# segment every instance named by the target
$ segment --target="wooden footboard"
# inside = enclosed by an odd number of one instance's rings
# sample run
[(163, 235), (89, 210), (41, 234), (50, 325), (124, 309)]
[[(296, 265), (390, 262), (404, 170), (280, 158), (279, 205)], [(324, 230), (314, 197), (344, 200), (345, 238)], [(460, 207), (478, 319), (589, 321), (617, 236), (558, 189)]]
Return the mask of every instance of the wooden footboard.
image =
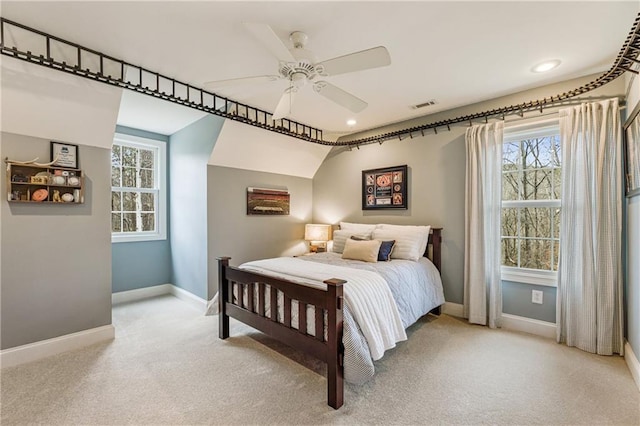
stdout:
[[(224, 339), (229, 338), (229, 318), (232, 317), (290, 346), (327, 363), (328, 397), (328, 404), (335, 409), (340, 408), (344, 401), (344, 378), (343, 367), (344, 349), (342, 344), (343, 330), (343, 280), (335, 279), (324, 281), (328, 289), (323, 290), (297, 284), (229, 266), (230, 257), (222, 257), (218, 259), (219, 275), (219, 338)], [(309, 305), (315, 307), (315, 335), (307, 334), (307, 309)], [(297, 301), (298, 328), (292, 327), (292, 301)], [(278, 297), (280, 293), (284, 303), (283, 318), (278, 318)]]
[[(342, 343), (343, 333), (343, 285), (346, 281), (338, 279), (331, 279), (324, 282), (327, 288), (323, 290), (298, 284), (229, 266), (230, 257), (219, 257), (218, 261), (219, 291), (219, 338), (224, 339), (229, 338), (229, 318), (234, 318), (290, 346), (327, 363), (328, 404), (335, 409), (340, 408), (344, 401), (344, 348)], [(425, 257), (430, 258), (439, 271), (441, 267), (441, 228), (432, 228)], [(309, 335), (306, 312), (309, 306), (315, 307), (314, 333)], [(282, 300), (283, 316), (279, 317), (278, 300)], [(296, 317), (295, 309), (297, 309), (298, 327), (292, 326), (292, 318)], [(430, 312), (439, 316), (440, 306)]]

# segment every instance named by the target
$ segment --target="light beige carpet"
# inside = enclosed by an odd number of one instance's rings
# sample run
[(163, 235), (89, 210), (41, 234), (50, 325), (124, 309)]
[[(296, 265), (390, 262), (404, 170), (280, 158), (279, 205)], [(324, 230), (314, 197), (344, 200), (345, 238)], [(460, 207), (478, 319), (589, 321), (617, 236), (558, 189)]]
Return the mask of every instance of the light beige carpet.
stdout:
[(449, 316), (425, 319), (410, 328), (408, 341), (401, 343), (376, 364), (377, 376), (364, 386), (346, 386), (345, 405), (337, 412), (326, 405), (326, 380), (316, 372), (324, 370), (321, 365), (263, 337), (238, 323), (232, 323), (232, 337), (226, 341), (217, 339), (217, 317), (206, 317), (187, 304), (170, 296), (113, 307), (117, 340), (1, 371), (1, 421), (3, 425), (28, 424), (347, 424), (592, 424), (640, 425), (640, 395), (622, 358), (596, 356), (534, 336), (473, 326)]

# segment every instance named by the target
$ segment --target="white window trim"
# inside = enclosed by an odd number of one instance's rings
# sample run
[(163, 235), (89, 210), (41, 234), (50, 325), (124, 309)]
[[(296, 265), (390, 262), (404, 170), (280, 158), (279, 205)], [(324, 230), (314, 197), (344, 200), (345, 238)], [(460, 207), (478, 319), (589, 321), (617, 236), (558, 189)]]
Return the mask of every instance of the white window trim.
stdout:
[(140, 148), (151, 146), (158, 148), (158, 170), (157, 181), (159, 186), (158, 191), (158, 207), (157, 216), (158, 230), (154, 232), (118, 233), (112, 233), (112, 243), (121, 243), (151, 241), (166, 240), (167, 228), (166, 221), (167, 223), (166, 170), (166, 143), (152, 139), (145, 138), (118, 133), (114, 134), (114, 142), (120, 144), (134, 146)]
[[(506, 281), (544, 286), (553, 287), (557, 287), (558, 275), (557, 271), (551, 271), (523, 268), (515, 267), (501, 266), (501, 280)], [(504, 133), (503, 143), (518, 141), (523, 137), (544, 137), (559, 133), (559, 122), (558, 118), (553, 118), (530, 123), (505, 127)], [(510, 200), (502, 201), (501, 208), (548, 207), (561, 207), (561, 200), (542, 200)]]
[(552, 287), (557, 287), (557, 271), (549, 271), (514, 267), (502, 266), (501, 269), (501, 280), (506, 281)]

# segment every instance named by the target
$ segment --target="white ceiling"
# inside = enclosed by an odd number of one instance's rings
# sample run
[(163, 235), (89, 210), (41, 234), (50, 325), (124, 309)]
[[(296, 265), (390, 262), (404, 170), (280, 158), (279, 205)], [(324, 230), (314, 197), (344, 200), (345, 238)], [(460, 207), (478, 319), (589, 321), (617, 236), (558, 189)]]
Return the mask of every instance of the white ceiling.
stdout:
[[(607, 70), (617, 55), (640, 9), (639, 1), (507, 2), (457, 1), (369, 2), (281, 2), (207, 1), (185, 2), (14, 2), (2, 0), (2, 16), (200, 87), (206, 81), (277, 73), (277, 61), (244, 29), (243, 22), (267, 23), (286, 41), (291, 30), (303, 30), (310, 36), (308, 47), (322, 60), (381, 45), (389, 50), (392, 63), (387, 67), (330, 77), (328, 81), (368, 102), (368, 108), (356, 115), (315, 94), (309, 86), (298, 96), (290, 118), (332, 132), (343, 133), (371, 128), (535, 87)], [(173, 132), (197, 119), (197, 114), (172, 114), (159, 99), (152, 102), (139, 101), (138, 96), (124, 96), (119, 123), (165, 134)], [(262, 85), (223, 91), (219, 94), (272, 112), (287, 83), (279, 81)], [(534, 65), (546, 59), (562, 59), (561, 67), (545, 74), (535, 74), (530, 71)], [(410, 107), (435, 98), (438, 104), (419, 110)], [(359, 123), (351, 128), (345, 124), (348, 118), (355, 118)]]

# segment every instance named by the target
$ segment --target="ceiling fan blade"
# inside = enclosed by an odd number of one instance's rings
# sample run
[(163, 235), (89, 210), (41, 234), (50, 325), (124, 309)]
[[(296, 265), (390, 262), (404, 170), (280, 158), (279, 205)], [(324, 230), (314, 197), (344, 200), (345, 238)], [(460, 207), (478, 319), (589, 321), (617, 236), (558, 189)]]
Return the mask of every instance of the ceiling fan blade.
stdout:
[(275, 120), (282, 119), (290, 114), (292, 105), (298, 90), (295, 86), (291, 86), (285, 90), (276, 107), (272, 118)]
[(258, 23), (244, 23), (245, 26), (255, 39), (271, 52), (278, 60), (286, 62), (293, 62), (295, 59), (285, 44), (277, 35), (269, 25)]
[(313, 86), (315, 91), (326, 98), (338, 104), (355, 113), (362, 112), (368, 105), (366, 102), (347, 92), (325, 81), (318, 81)]
[(203, 86), (207, 89), (215, 89), (243, 85), (248, 85), (259, 84), (278, 80), (280, 76), (274, 75), (264, 75), (262, 76), (255, 76), (251, 77), (237, 78), (221, 80), (205, 82)]
[(335, 75), (374, 68), (390, 65), (391, 61), (390, 55), (384, 46), (377, 47), (349, 54), (324, 61), (315, 66), (321, 65), (325, 68), (323, 75)]

